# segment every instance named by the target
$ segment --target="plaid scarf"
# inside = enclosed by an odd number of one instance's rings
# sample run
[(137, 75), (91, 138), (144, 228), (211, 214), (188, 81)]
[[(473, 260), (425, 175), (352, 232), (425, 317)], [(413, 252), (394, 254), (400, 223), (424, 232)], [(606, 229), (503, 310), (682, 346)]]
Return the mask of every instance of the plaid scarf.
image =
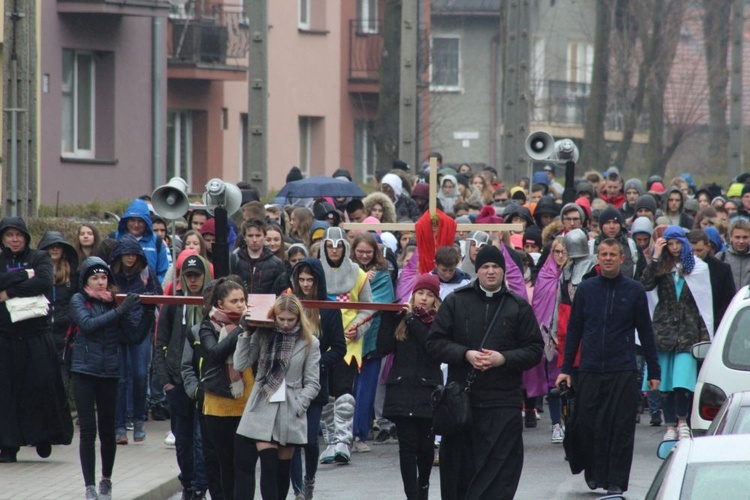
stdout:
[(260, 388), (260, 393), (268, 400), (281, 386), (286, 374), (290, 362), (292, 351), (299, 337), (301, 327), (298, 323), (294, 328), (287, 332), (281, 330), (277, 328), (265, 331), (270, 337), (269, 341), (265, 343), (264, 351), (259, 359), (258, 370), (259, 377), (256, 381)]
[(419, 307), (413, 307), (413, 314), (419, 318), (424, 324), (431, 324), (434, 320), (438, 311), (434, 308), (426, 309)]
[[(215, 326), (219, 331), (219, 343), (229, 335), (228, 324), (232, 332), (238, 325), (242, 314), (228, 311), (214, 307), (210, 313), (210, 317)], [(244, 392), (244, 384), (242, 378), (242, 373), (234, 369), (233, 362), (233, 353), (226, 358), (225, 366), (230, 383), (230, 389), (234, 399), (240, 398)]]

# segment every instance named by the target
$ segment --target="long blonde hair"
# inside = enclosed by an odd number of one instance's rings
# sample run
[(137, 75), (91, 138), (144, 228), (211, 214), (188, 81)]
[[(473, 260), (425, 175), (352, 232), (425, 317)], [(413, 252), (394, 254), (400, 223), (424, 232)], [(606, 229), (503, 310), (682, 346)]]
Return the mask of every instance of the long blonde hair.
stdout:
[(299, 299), (294, 294), (285, 294), (278, 297), (272, 310), (272, 316), (275, 321), (277, 315), (282, 311), (290, 312), (298, 317), (300, 328), (300, 339), (306, 340), (308, 349), (312, 344), (312, 339), (315, 335), (302, 305)]
[[(408, 336), (408, 330), (405, 319), (400, 322), (395, 331), (394, 335), (397, 341), (405, 341)], [(433, 304), (432, 309), (437, 311), (442, 303), (439, 296), (435, 295), (435, 301)], [(414, 304), (414, 293), (413, 292), (409, 302), (413, 308)]]

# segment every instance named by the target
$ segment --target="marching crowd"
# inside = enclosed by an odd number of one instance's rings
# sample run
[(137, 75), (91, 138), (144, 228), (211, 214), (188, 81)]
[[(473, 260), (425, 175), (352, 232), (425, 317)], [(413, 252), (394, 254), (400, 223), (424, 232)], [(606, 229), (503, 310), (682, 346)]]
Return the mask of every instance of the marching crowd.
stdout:
[[(174, 235), (145, 199), (133, 200), (114, 233), (102, 238), (95, 224), (82, 224), (73, 243), (49, 230), (33, 250), (25, 220), (13, 216), (0, 220), (0, 462), (15, 462), (22, 446), (34, 446), (41, 457), (49, 456), (54, 445), (72, 442), (71, 405), (80, 427), (80, 458), (87, 498), (112, 499), (112, 476), (117, 446), (147, 439), (147, 419), (169, 418), (185, 499), (253, 498), (258, 461), (262, 499), (313, 498), (317, 467), (351, 462), (353, 453), (369, 452), (372, 442), (397, 441), (404, 492), (408, 499), (427, 499), (433, 463), (439, 464), (442, 499), (513, 498), (523, 466), (522, 427), (535, 427), (547, 401), (551, 444), (563, 444), (573, 473), (584, 471), (588, 487), (615, 493), (627, 491), (635, 425), (647, 410), (651, 426), (665, 426), (665, 440), (690, 437), (688, 419), (698, 367), (689, 350), (695, 342), (710, 340), (736, 290), (750, 283), (750, 174), (744, 174), (725, 189), (715, 184), (697, 187), (689, 173), (673, 178), (623, 179), (617, 169), (586, 173), (576, 180), (574, 201), (562, 204), (563, 190), (550, 166), (512, 185), (501, 181), (492, 167), (438, 166), (437, 217), (429, 217), (428, 164), (416, 176), (400, 161), (391, 171), (377, 172), (375, 191), (361, 199), (323, 197), (263, 204), (252, 188), (244, 185), (241, 218), (228, 221), (229, 275), (214, 280), (216, 221), (208, 210), (192, 209)], [(440, 437), (432, 431), (434, 389), (451, 381), (470, 386), (471, 426)], [(263, 327), (250, 320), (256, 293), (277, 296)], [(564, 381), (578, 392), (572, 416), (564, 422), (559, 390)], [(520, 223), (522, 231), (465, 230), (470, 224)], [(18, 299), (43, 300), (49, 301), (49, 311), (25, 313)], [(143, 304), (144, 294), (197, 298), (158, 305)], [(303, 301), (370, 303), (368, 307), (303, 307)], [(378, 223), (412, 222), (413, 229), (392, 232), (377, 230)], [(99, 434), (101, 475), (97, 489), (95, 440)], [(344, 230), (342, 222), (368, 223), (367, 228)], [(288, 183), (302, 178), (296, 166), (287, 177)], [(349, 172), (340, 168), (333, 176), (351, 181)], [(402, 304), (399, 311), (381, 305)], [(128, 294), (118, 305), (115, 294)]]

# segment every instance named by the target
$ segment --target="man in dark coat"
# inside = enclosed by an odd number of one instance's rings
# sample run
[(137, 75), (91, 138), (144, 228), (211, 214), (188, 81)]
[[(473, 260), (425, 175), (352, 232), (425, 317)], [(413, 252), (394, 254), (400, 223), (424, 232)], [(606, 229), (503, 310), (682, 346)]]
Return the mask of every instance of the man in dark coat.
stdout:
[(556, 381), (558, 389), (564, 381), (570, 387), (576, 353), (580, 351), (580, 361), (575, 389), (576, 405), (567, 429), (564, 443), (571, 470), (575, 475), (584, 470), (586, 482), (590, 489), (604, 488), (611, 494), (620, 494), (627, 490), (634, 446), (636, 413), (640, 396), (638, 381), (634, 332), (637, 330), (648, 368), (648, 385), (651, 390), (658, 389), (660, 373), (648, 304), (644, 287), (638, 282), (622, 275), (620, 269), (625, 257), (621, 243), (611, 238), (601, 242), (597, 250), (600, 275), (582, 282), (576, 291), (566, 337), (561, 372)]
[(15, 462), (21, 446), (36, 445), (37, 453), (43, 458), (50, 456), (52, 444), (70, 444), (73, 436), (73, 426), (66, 399), (58, 358), (47, 316), (13, 321), (6, 304), (9, 299), (42, 295), (49, 290), (53, 283), (53, 270), (49, 254), (45, 251), (32, 250), (29, 246), (31, 237), (24, 220), (18, 217), (4, 217), (0, 223), (0, 353), (0, 462)]
[(502, 252), (496, 246), (486, 245), (478, 252), (475, 261), (477, 279), (470, 284), (457, 289), (446, 297), (431, 327), (426, 346), (429, 354), (436, 360), (448, 364), (448, 380), (464, 384), (469, 376), (474, 377), (470, 394), (473, 416), (471, 429), (451, 436), (443, 436), (440, 449), (441, 494), (444, 500), (460, 499), (483, 500), (511, 499), (515, 495), (523, 464), (522, 418), (521, 413), (523, 371), (535, 366), (541, 358), (543, 343), (537, 321), (529, 303), (508, 289), (505, 283), (505, 262)]

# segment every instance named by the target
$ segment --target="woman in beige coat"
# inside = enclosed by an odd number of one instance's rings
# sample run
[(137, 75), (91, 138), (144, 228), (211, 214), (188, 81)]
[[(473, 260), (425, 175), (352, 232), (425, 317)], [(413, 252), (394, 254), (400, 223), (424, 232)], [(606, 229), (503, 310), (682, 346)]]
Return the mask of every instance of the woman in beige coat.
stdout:
[[(291, 462), (295, 446), (307, 444), (307, 409), (319, 390), (319, 341), (314, 335), (298, 298), (293, 295), (281, 295), (268, 315), (274, 321), (274, 327), (247, 331), (239, 337), (234, 357), (234, 368), (241, 371), (257, 362), (256, 381), (240, 422), (235, 440), (235, 464), (255, 462), (240, 459), (244, 455), (251, 457), (259, 455), (261, 463), (261, 495), (264, 500), (274, 500), (286, 498), (289, 489)], [(254, 491), (254, 469), (242, 467), (235, 472), (235, 498), (251, 498)]]

